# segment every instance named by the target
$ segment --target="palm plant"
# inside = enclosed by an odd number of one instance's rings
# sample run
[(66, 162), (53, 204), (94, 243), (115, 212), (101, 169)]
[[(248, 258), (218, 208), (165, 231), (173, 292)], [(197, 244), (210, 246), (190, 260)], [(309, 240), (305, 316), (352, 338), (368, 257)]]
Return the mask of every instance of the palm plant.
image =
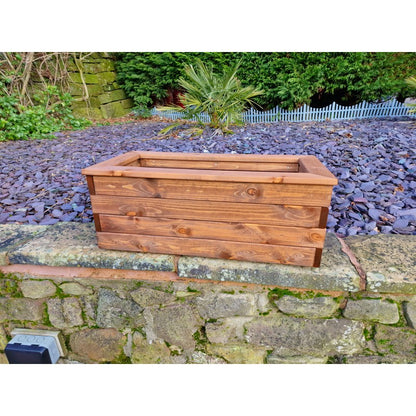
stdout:
[[(251, 99), (264, 93), (263, 91), (251, 86), (243, 87), (236, 76), (240, 63), (239, 61), (232, 67), (225, 70), (222, 75), (218, 75), (213, 72), (212, 66), (205, 65), (201, 60), (197, 60), (194, 66), (188, 64), (185, 68), (185, 77), (180, 78), (178, 82), (181, 88), (185, 91), (181, 98), (181, 103), (184, 107), (178, 106), (167, 106), (157, 108), (162, 111), (176, 111), (182, 113), (185, 119), (190, 119), (194, 117), (203, 125), (201, 118), (202, 113), (207, 114), (210, 119), (209, 126), (224, 133), (228, 133), (232, 132), (229, 128), (229, 124), (242, 124), (242, 113), (246, 107), (255, 104)], [(179, 123), (169, 127), (175, 127)]]
[[(416, 92), (416, 77), (411, 77), (407, 79), (406, 78), (406, 83), (415, 89)], [(411, 110), (408, 111), (411, 113), (415, 113), (416, 111), (416, 104), (412, 103), (414, 104), (407, 104), (407, 106), (411, 107), (415, 107)]]

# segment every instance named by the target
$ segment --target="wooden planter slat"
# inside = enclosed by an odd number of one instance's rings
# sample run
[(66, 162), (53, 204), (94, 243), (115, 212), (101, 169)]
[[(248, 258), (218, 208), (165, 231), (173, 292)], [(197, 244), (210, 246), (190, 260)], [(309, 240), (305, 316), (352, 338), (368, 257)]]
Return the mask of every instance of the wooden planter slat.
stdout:
[(327, 186), (317, 185), (306, 185), (282, 184), (278, 187), (274, 184), (202, 181), (162, 179), (154, 179), (96, 176), (94, 180), (94, 187), (98, 194), (124, 196), (131, 196), (155, 198), (205, 200), (213, 201), (244, 202), (289, 205), (322, 206), (327, 207), (330, 203), (331, 197)]
[(223, 258), (229, 259), (315, 266), (319, 266), (325, 235), (326, 223), (333, 185), (337, 183), (336, 179), (314, 156), (211, 154), (143, 152), (130, 152), (82, 170), (87, 175), (99, 247), (110, 249)]
[(263, 244), (297, 246), (322, 248), (325, 240), (325, 229), (317, 228), (310, 228), (275, 226), (248, 223), (205, 221), (179, 219), (144, 217), (133, 217), (114, 215), (108, 215), (102, 214), (100, 217), (101, 227), (101, 231), (106, 232), (119, 233), (129, 233), (149, 235), (155, 235), (171, 237), (206, 239), (230, 241), (249, 242)]
[(97, 235), (99, 245), (104, 248), (120, 250), (156, 253), (175, 254), (180, 253), (183, 255), (210, 257), (233, 260), (240, 260), (305, 265), (313, 266), (315, 259), (316, 248), (283, 246), (277, 245), (258, 244), (216, 240), (169, 237), (130, 234), (98, 232)]
[(319, 227), (321, 212), (321, 207), (311, 207), (242, 203), (219, 202), (183, 200), (152, 198), (120, 197), (115, 198), (107, 195), (92, 195), (91, 199), (93, 211), (99, 214), (109, 214), (166, 218), (188, 219), (212, 221), (239, 222), (246, 222), (248, 218), (251, 223), (277, 225), (291, 225), (307, 227)]

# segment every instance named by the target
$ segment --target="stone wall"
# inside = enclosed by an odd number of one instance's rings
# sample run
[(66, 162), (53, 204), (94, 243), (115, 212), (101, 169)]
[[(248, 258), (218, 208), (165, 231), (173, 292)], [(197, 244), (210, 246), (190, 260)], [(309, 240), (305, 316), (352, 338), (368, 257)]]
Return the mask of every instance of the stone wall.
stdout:
[(414, 258), (416, 243), (414, 236), (385, 235), (347, 238), (341, 242), (334, 234), (328, 234), (320, 268), (311, 268), (142, 253), (130, 253), (97, 249), (93, 224), (59, 223), (52, 226), (1, 225), (0, 233), (0, 362), (7, 363), (4, 350), (13, 328), (34, 328), (59, 330), (64, 338), (66, 353), (59, 363), (351, 363), (416, 363), (416, 278)]
[(127, 98), (124, 92), (116, 81), (115, 62), (111, 54), (105, 53), (93, 53), (79, 60), (71, 62), (68, 68), (70, 79), (70, 92), (73, 97), (73, 110), (75, 115), (96, 119), (104, 119), (123, 116), (130, 112), (133, 106), (133, 101)]

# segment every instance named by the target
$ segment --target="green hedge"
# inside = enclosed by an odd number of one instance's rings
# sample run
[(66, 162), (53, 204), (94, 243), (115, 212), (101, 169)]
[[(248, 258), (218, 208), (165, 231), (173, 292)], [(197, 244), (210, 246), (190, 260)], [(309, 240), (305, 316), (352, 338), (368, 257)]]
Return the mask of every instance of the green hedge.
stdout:
[(366, 53), (330, 52), (262, 53), (253, 52), (245, 53), (238, 52), (222, 53), (175, 53), (161, 52), (159, 53), (119, 53), (117, 62), (118, 80), (129, 97), (133, 99), (137, 107), (148, 107), (166, 102), (179, 87), (177, 81), (183, 74), (184, 65), (195, 61), (197, 57), (206, 63), (213, 64), (214, 70), (219, 71), (241, 59), (242, 63), (238, 75), (243, 85), (252, 85), (264, 90), (265, 94), (257, 100), (264, 110), (278, 105), (291, 109), (307, 103), (316, 106), (324, 106), (334, 101), (346, 105), (352, 105), (363, 100), (375, 101), (394, 96), (400, 100), (412, 94), (411, 89), (403, 79), (416, 74), (416, 53)]

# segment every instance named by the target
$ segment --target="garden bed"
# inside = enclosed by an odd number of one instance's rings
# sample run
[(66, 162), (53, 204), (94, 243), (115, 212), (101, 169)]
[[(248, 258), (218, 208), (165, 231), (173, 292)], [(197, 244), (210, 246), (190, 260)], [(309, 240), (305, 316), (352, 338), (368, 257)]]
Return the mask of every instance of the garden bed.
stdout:
[(83, 131), (58, 133), (55, 140), (7, 142), (0, 143), (0, 223), (51, 224), (62, 221), (91, 222), (93, 217), (86, 181), (81, 173), (81, 169), (125, 152), (141, 150), (146, 151), (258, 154), (283, 154), (314, 155), (337, 177), (339, 184), (335, 186), (328, 217), (327, 228), (341, 235), (416, 234), (416, 123), (409, 119), (378, 119), (357, 121), (260, 124), (235, 128), (233, 135), (211, 137), (208, 133), (201, 138), (193, 139), (182, 138), (152, 139), (167, 123), (149, 121), (89, 128)]
[(324, 242), (326, 222), (333, 186), (337, 184), (336, 178), (313, 156), (275, 155), (250, 155), (159, 152), (129, 152), (83, 170), (89, 185), (99, 247), (108, 249), (198, 256), (264, 262), (319, 266)]

